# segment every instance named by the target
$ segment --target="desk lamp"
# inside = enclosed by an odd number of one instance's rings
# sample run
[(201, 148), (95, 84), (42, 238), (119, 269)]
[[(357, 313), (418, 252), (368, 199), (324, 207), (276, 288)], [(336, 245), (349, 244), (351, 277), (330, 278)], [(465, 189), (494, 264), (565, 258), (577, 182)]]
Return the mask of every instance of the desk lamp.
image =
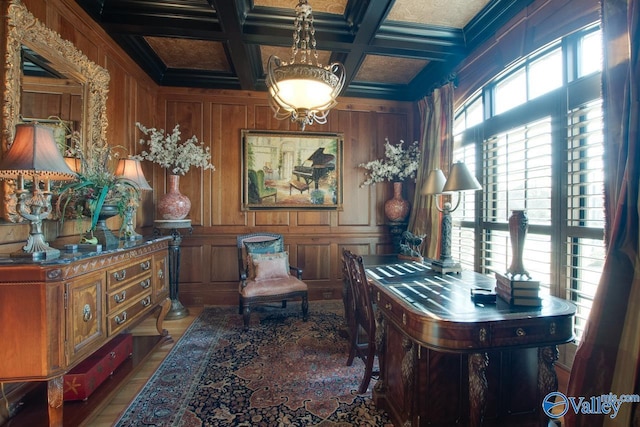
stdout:
[[(119, 159), (114, 176), (127, 180), (132, 184), (140, 191), (148, 191), (152, 190), (144, 176), (139, 160), (131, 159)], [(143, 238), (140, 234), (136, 233), (133, 221), (137, 208), (137, 204), (131, 203), (126, 208), (124, 214), (124, 220), (125, 226), (120, 236), (120, 240), (134, 240)]]
[[(60, 251), (49, 246), (44, 237), (42, 230), (42, 220), (48, 218), (52, 210), (50, 180), (66, 181), (72, 180), (77, 176), (65, 162), (54, 140), (52, 128), (35, 123), (17, 125), (14, 141), (0, 164), (0, 179), (16, 179), (17, 212), (24, 218), (30, 222), (30, 233), (26, 245), (19, 251), (12, 253), (11, 257), (25, 257), (37, 260), (54, 258), (60, 256)], [(31, 188), (25, 188), (25, 180), (30, 178), (32, 182)]]
[(445, 179), (443, 172), (439, 169), (435, 169), (431, 171), (422, 189), (422, 194), (436, 196), (435, 200), (436, 208), (442, 213), (441, 230), (441, 238), (440, 259), (431, 261), (432, 267), (434, 270), (445, 274), (450, 272), (459, 273), (461, 270), (460, 264), (453, 259), (451, 255), (451, 240), (452, 224), (451, 213), (458, 208), (461, 198), (459, 194), (455, 205), (452, 209), (450, 201), (446, 201), (443, 207), (440, 207), (438, 195), (446, 194), (465, 191), (476, 191), (482, 188), (478, 181), (469, 171), (465, 164), (461, 162), (457, 162), (452, 165), (448, 179)]

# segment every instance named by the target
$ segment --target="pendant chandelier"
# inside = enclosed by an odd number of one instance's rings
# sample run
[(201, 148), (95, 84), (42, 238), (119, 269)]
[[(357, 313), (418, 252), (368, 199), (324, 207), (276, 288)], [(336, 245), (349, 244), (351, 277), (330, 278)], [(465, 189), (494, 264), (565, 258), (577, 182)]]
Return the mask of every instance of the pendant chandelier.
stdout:
[(344, 66), (337, 62), (324, 67), (318, 62), (318, 58), (313, 21), (312, 9), (306, 0), (301, 0), (295, 8), (296, 14), (294, 25), (292, 52), (290, 61), (286, 62), (274, 55), (269, 57), (266, 81), (269, 93), (269, 104), (278, 120), (288, 119), (299, 124), (301, 130), (315, 121), (320, 124), (326, 123), (328, 111), (337, 104), (336, 98), (341, 91), (345, 81), (345, 73)]

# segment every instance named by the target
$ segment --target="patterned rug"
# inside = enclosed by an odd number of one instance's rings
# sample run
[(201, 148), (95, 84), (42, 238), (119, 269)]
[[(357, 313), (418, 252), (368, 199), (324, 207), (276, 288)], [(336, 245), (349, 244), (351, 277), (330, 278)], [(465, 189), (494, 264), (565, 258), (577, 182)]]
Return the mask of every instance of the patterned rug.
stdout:
[(206, 307), (177, 343), (145, 386), (121, 416), (115, 426), (341, 426), (391, 426), (385, 413), (376, 409), (371, 399), (372, 381), (366, 394), (358, 395), (357, 391), (364, 369), (363, 361), (356, 359), (351, 367), (345, 366), (348, 352), (342, 301), (312, 301), (309, 310), (309, 321), (303, 322), (298, 302), (291, 302), (287, 309), (260, 306), (252, 314), (252, 324), (249, 331), (243, 332), (242, 319), (235, 307)]

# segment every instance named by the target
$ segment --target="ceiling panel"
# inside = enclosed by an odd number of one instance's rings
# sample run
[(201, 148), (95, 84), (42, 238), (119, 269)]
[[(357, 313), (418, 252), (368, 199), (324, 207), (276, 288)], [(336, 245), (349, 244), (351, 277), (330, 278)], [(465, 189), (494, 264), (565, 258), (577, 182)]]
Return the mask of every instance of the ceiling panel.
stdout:
[[(341, 95), (396, 100), (415, 101), (425, 96), (462, 61), (467, 53), (494, 34), (497, 29), (530, 4), (534, 0), (308, 0), (312, 8), (320, 63), (343, 62), (346, 70), (346, 83)], [(296, 0), (75, 0), (160, 85), (209, 88), (252, 90), (266, 90), (265, 79), (266, 61), (274, 53), (287, 62), (290, 57)]]
[(490, 0), (433, 0), (429, 1), (419, 0), (396, 0), (388, 15), (387, 19), (391, 21), (408, 22), (427, 25), (450, 27), (461, 29), (486, 6), (489, 4)]

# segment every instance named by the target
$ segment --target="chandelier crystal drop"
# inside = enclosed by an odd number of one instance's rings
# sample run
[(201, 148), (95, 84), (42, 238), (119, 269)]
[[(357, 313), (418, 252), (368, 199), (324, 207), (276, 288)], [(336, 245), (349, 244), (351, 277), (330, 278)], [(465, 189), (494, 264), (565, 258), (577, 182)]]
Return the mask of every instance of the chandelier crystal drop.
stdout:
[(312, 9), (306, 0), (300, 0), (295, 9), (295, 14), (292, 53), (289, 63), (274, 55), (269, 57), (266, 81), (269, 93), (269, 104), (278, 120), (288, 119), (299, 124), (302, 131), (307, 124), (315, 122), (322, 124), (326, 123), (329, 110), (337, 104), (336, 99), (344, 86), (345, 78), (344, 66), (340, 63), (336, 62), (324, 67), (319, 63), (316, 47), (315, 32), (313, 21)]

